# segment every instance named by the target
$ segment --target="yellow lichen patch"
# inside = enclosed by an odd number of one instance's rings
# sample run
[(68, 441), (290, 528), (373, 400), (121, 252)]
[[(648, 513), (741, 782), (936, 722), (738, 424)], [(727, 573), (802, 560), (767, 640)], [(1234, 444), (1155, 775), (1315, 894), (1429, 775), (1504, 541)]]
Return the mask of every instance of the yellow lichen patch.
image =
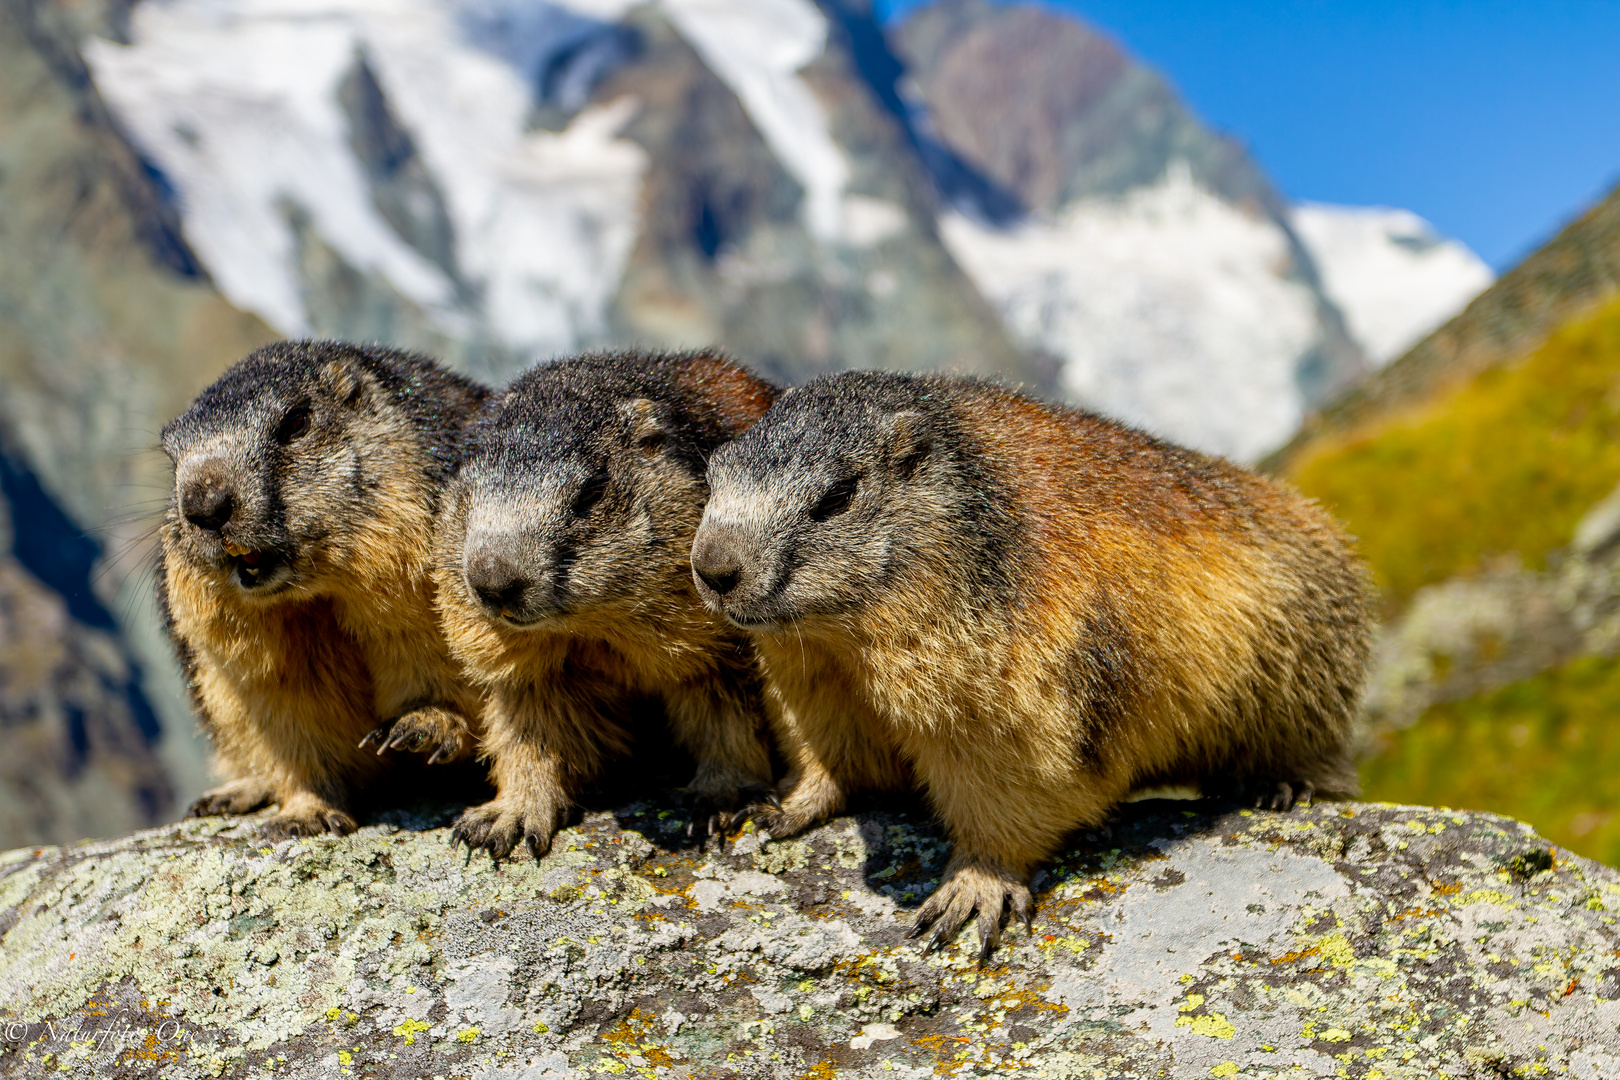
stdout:
[(1177, 1018), (1176, 1027), (1187, 1027), (1196, 1034), (1212, 1038), (1229, 1039), (1234, 1037), (1236, 1029), (1222, 1013), (1212, 1013), (1201, 1016), (1193, 1016), (1185, 1015)]
[(393, 1034), (403, 1038), (407, 1045), (414, 1045), (416, 1041), (416, 1035), (429, 1030), (432, 1025), (426, 1022), (409, 1018), (405, 1018), (393, 1028)]
[(1209, 1074), (1213, 1077), (1222, 1078), (1234, 1077), (1238, 1075), (1239, 1069), (1235, 1062), (1229, 1060), (1222, 1062), (1211, 1069)]
[(471, 1044), (477, 1041), (480, 1035), (480, 1029), (475, 1026), (471, 1026), (455, 1034), (455, 1040), (464, 1044)]
[(1342, 933), (1335, 933), (1323, 939), (1317, 944), (1322, 956), (1336, 967), (1344, 968), (1353, 965), (1356, 961), (1357, 957), (1347, 937)]

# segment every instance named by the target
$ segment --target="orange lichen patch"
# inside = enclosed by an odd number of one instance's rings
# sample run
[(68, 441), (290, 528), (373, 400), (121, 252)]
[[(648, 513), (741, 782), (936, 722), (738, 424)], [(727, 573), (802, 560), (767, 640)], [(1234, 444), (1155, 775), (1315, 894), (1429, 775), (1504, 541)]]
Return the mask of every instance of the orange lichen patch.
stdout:
[(597, 1036), (602, 1042), (607, 1043), (616, 1057), (627, 1058), (638, 1054), (651, 1067), (671, 1066), (675, 1060), (669, 1049), (652, 1040), (662, 1035), (661, 1023), (655, 1018), (644, 1016), (639, 1008), (634, 1008), (628, 1016), (611, 1029)]
[(802, 1074), (801, 1080), (836, 1080), (837, 1072), (834, 1063), (829, 1060), (824, 1060)]
[(1275, 958), (1270, 959), (1270, 963), (1277, 964), (1290, 963), (1301, 959), (1320, 954), (1320, 949), (1316, 945), (1302, 950), (1289, 952)]
[(1437, 883), (1431, 882), (1432, 891), (1437, 894), (1443, 896), (1447, 896), (1454, 895), (1462, 891), (1464, 885), (1458, 882), (1448, 883)]
[(1025, 1008), (1049, 1011), (1065, 1015), (1069, 1010), (1066, 1005), (1050, 1002), (1043, 997), (1040, 991), (1047, 987), (1008, 990), (1000, 995), (997, 999), (1005, 1010), (1010, 1013)]
[(1383, 921), (1387, 923), (1392, 923), (1415, 917), (1430, 917), (1445, 914), (1442, 909), (1425, 909), (1413, 907), (1407, 909), (1400, 913), (1390, 916)]

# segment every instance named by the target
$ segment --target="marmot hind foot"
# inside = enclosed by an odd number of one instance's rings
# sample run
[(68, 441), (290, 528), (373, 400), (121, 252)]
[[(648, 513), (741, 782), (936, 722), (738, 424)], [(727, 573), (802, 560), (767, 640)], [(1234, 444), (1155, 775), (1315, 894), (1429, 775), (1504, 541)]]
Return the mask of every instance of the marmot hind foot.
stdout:
[(691, 785), (677, 789), (673, 793), (675, 803), (692, 814), (685, 831), (688, 838), (694, 837), (701, 825), (703, 838), (724, 835), (739, 827), (757, 812), (761, 801), (781, 805), (769, 786), (762, 783), (748, 783), (719, 790), (710, 790)]
[(354, 818), (344, 811), (315, 799), (295, 799), (283, 805), (282, 811), (269, 819), (261, 828), (262, 835), (269, 840), (278, 841), (290, 838), (317, 836), (328, 832), (340, 836), (352, 833), (358, 826)]
[(1032, 932), (1034, 905), (1029, 888), (1021, 877), (985, 865), (968, 862), (948, 868), (941, 883), (922, 906), (908, 937), (919, 937), (932, 926), (934, 931), (923, 951), (924, 957), (947, 943), (976, 911), (981, 945), (977, 959), (981, 965), (989, 958), (999, 942), (1003, 915), (1006, 910), (1024, 923), (1027, 932)]
[(195, 817), (248, 814), (265, 806), (274, 800), (274, 791), (262, 781), (253, 777), (244, 777), (226, 783), (206, 791), (189, 806), (186, 817)]

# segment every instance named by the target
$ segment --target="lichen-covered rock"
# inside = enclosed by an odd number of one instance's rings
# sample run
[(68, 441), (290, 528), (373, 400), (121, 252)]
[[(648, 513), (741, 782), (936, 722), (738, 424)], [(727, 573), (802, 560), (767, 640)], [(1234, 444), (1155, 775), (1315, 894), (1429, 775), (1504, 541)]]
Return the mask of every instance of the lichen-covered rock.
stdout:
[(949, 852), (939, 831), (899, 812), (841, 818), (798, 839), (761, 845), (749, 832), (724, 852), (688, 845), (680, 815), (645, 805), (586, 815), (541, 864), (468, 862), (444, 843), (450, 810), (393, 814), (351, 836), (264, 843), (250, 821), (200, 820), (82, 847), (14, 851), (0, 857), (0, 1076), (464, 1077), (503, 1080), (579, 1077), (916, 1077), (1013, 1073), (1033, 1077), (1369, 1077), (1620, 1076), (1620, 873), (1549, 847), (1526, 826), (1488, 815), (1379, 805), (1326, 804), (1281, 815), (1201, 802), (1128, 805), (1109, 831), (1078, 836), (1070, 853), (1040, 876), (1034, 934), (1015, 927), (986, 968), (976, 966), (969, 937), (928, 959), (903, 935)]

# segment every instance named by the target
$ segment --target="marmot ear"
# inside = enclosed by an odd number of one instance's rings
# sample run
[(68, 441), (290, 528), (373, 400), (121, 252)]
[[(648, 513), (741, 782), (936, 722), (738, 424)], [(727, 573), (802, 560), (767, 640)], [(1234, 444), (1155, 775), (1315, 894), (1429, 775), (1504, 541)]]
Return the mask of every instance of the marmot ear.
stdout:
[(357, 407), (365, 398), (368, 387), (364, 375), (353, 366), (342, 362), (333, 362), (326, 365), (322, 371), (322, 380), (329, 388), (333, 397), (347, 408)]
[(659, 414), (658, 404), (650, 399), (637, 398), (621, 402), (618, 407), (620, 414), (624, 417), (629, 431), (631, 443), (649, 457), (660, 452), (668, 442), (669, 432), (667, 424)]
[(902, 481), (908, 482), (933, 450), (931, 437), (925, 428), (923, 415), (915, 411), (904, 411), (893, 415), (890, 419), (891, 437), (891, 460), (896, 473)]

